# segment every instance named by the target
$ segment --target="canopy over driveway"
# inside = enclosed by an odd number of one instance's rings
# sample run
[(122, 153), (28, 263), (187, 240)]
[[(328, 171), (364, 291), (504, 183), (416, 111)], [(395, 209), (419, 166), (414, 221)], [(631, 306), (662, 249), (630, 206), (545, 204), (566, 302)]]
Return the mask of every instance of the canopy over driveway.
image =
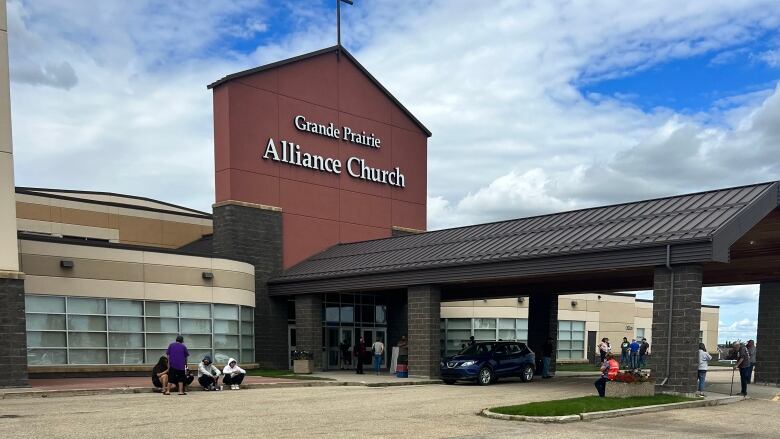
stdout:
[[(556, 294), (654, 289), (653, 333), (655, 368), (672, 389), (689, 392), (694, 390), (702, 286), (754, 283), (762, 284), (759, 317), (759, 345), (765, 333), (766, 341), (780, 334), (771, 318), (780, 309), (780, 197), (778, 181), (759, 184), (470, 226), (377, 240), (337, 245), (300, 263), (269, 282), (270, 295), (316, 295), (329, 292), (371, 291), (408, 292), (410, 350), (434, 350), (436, 355), (425, 356), (425, 372), (435, 373), (438, 363), (438, 301), (530, 295), (529, 345), (538, 345), (557, 328)], [(775, 359), (763, 353), (756, 371), (769, 373), (758, 377), (771, 382), (780, 382), (780, 352)], [(436, 314), (425, 319), (429, 326), (417, 328), (411, 312), (417, 306)], [(425, 346), (415, 344), (414, 337), (417, 331)], [(410, 351), (410, 370), (417, 354)]]

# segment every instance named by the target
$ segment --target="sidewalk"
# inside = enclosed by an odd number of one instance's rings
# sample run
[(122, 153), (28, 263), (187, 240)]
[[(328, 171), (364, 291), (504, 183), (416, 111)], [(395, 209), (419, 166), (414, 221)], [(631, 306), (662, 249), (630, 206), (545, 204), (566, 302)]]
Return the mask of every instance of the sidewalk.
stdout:
[[(151, 393), (155, 391), (149, 377), (102, 377), (94, 378), (30, 379), (30, 387), (23, 388), (0, 388), (0, 400), (15, 398), (81, 396), (113, 394)], [(309, 375), (324, 380), (312, 380), (247, 376), (241, 386), (244, 389), (283, 388), (296, 387), (353, 386), (381, 387), (432, 384), (441, 384), (440, 379), (433, 380), (426, 378), (411, 378), (401, 379), (386, 373), (377, 376), (368, 372), (364, 375), (358, 375), (353, 371), (329, 371)], [(201, 392), (200, 387), (195, 383), (189, 389), (193, 392)]]

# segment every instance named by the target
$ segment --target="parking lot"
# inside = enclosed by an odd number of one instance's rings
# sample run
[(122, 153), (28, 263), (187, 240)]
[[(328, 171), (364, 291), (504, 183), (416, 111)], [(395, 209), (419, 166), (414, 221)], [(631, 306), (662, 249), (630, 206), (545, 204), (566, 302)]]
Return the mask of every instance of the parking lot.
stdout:
[[(580, 437), (596, 434), (625, 438), (684, 437), (703, 435), (714, 437), (731, 437), (748, 434), (752, 438), (777, 438), (777, 419), (780, 414), (780, 402), (772, 401), (774, 388), (762, 388), (761, 398), (718, 407), (690, 409), (563, 425), (544, 425), (486, 419), (475, 414), (484, 407), (580, 396), (593, 393), (592, 378), (557, 378), (523, 383), (518, 380), (507, 380), (485, 387), (468, 384), (370, 388), (366, 387), (335, 387), (245, 390), (234, 392), (192, 392), (186, 396), (163, 396), (159, 394), (117, 395), (58, 398), (27, 398), (0, 401), (0, 436), (5, 437), (190, 437), (296, 437), (360, 438), (373, 437), (437, 438)], [(726, 371), (713, 374), (714, 386), (728, 385), (730, 373)]]

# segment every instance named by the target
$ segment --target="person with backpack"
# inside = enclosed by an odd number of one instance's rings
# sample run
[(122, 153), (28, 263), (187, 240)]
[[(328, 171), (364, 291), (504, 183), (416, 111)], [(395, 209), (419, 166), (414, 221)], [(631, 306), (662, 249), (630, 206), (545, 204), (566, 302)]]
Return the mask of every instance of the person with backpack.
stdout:
[(619, 371), (619, 364), (612, 353), (607, 353), (605, 356), (605, 360), (602, 364), (600, 369), (601, 373), (601, 377), (597, 380), (594, 383), (600, 397), (605, 397), (606, 385), (607, 381), (613, 381)]
[(630, 344), (628, 341), (627, 337), (623, 337), (623, 341), (621, 343), (621, 358), (620, 363), (622, 367), (630, 367), (630, 359), (629, 355), (630, 349)]
[(374, 357), (374, 367), (376, 375), (379, 375), (380, 373), (384, 351), (385, 349), (384, 344), (381, 340), (377, 339), (372, 346), (372, 349)]
[(699, 349), (698, 353), (699, 355), (698, 378), (698, 385), (697, 396), (704, 396), (705, 381), (708, 368), (708, 362), (712, 360), (711, 355), (707, 351), (705, 346), (703, 343), (699, 343)]

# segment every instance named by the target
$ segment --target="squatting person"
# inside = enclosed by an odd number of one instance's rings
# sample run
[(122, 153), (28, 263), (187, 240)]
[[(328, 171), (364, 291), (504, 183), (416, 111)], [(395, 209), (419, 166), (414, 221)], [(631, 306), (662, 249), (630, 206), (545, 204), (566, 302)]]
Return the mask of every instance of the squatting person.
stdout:
[(237, 361), (233, 358), (229, 358), (228, 363), (223, 369), (224, 378), (223, 379), (223, 383), (226, 385), (230, 385), (230, 390), (238, 390), (246, 374), (246, 371), (237, 365)]
[(206, 355), (199, 364), (198, 369), (198, 381), (204, 390), (220, 390), (219, 383), (219, 379), (221, 372), (218, 368), (213, 365), (210, 356)]

